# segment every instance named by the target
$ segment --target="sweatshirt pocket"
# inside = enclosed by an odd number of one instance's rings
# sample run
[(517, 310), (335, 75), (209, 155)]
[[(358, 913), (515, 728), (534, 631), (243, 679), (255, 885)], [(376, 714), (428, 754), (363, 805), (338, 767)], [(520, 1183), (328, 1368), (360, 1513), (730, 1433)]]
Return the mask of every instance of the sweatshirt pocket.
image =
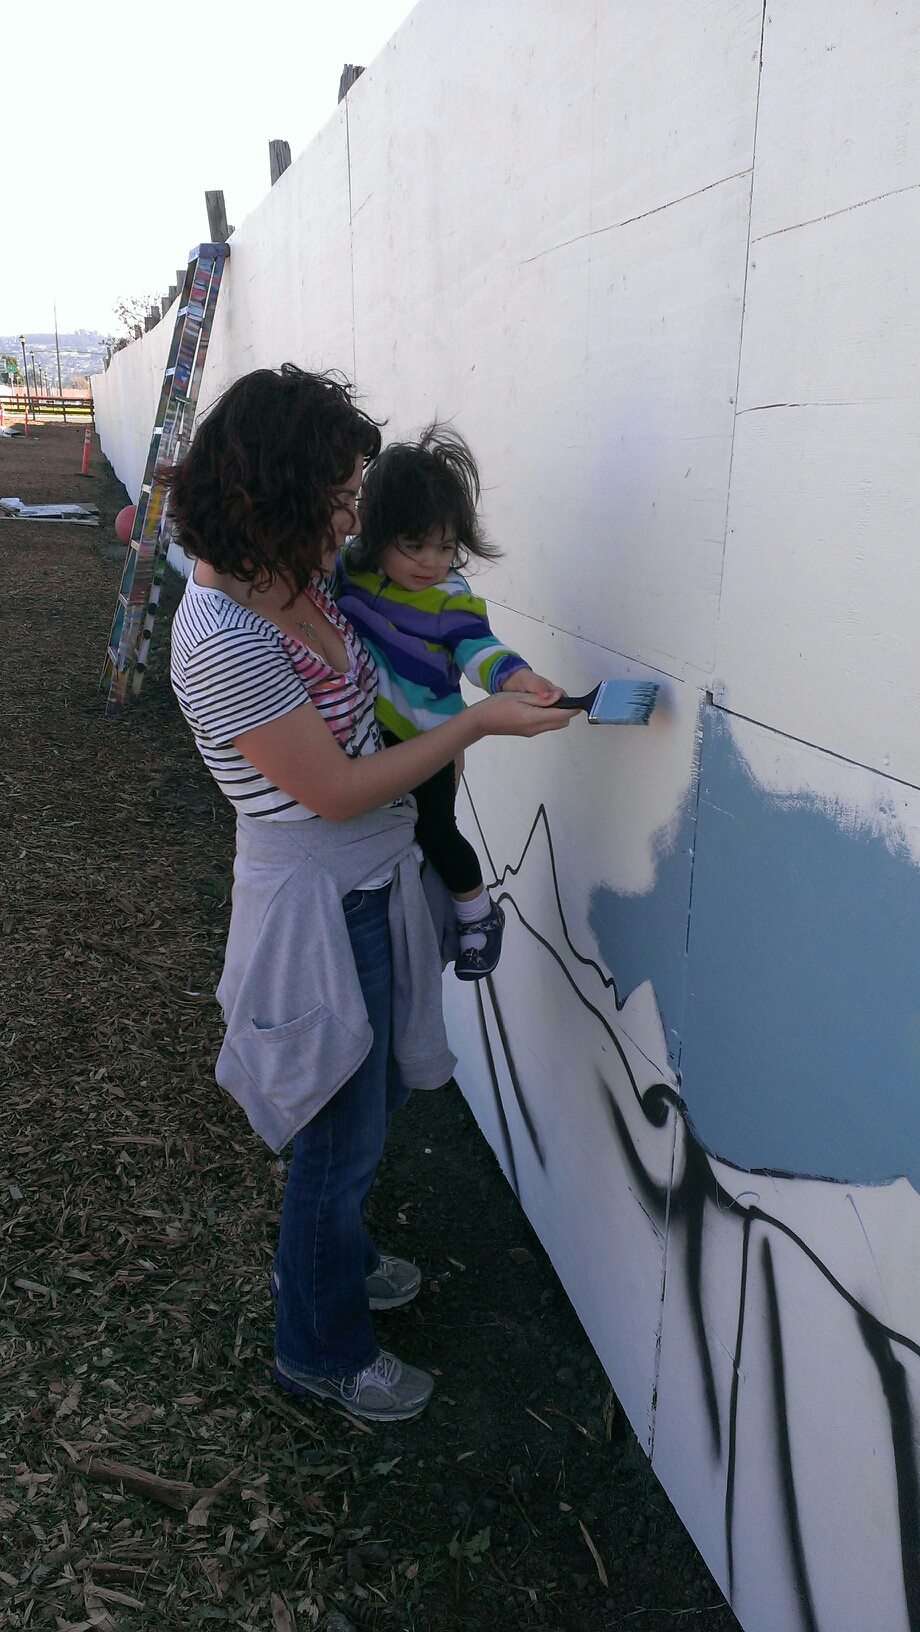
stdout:
[(226, 1041), (258, 1092), (302, 1125), (311, 1118), (353, 1072), (367, 1052), (372, 1039), (369, 1025), (366, 1039), (355, 1035), (325, 1005), (317, 1005), (296, 1019), (274, 1026), (260, 1026), (254, 1021)]

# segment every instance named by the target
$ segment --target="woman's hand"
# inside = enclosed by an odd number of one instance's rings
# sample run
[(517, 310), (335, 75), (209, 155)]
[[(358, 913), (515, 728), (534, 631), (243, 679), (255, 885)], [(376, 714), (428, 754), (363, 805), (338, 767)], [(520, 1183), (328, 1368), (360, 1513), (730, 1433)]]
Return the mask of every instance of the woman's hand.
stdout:
[(566, 727), (579, 710), (550, 708), (553, 694), (562, 695), (556, 688), (551, 688), (551, 695), (545, 700), (528, 693), (506, 689), (473, 705), (467, 712), (480, 737), (507, 735), (529, 737)]
[(536, 697), (545, 704), (551, 704), (564, 694), (562, 689), (546, 678), (526, 667), (514, 671), (501, 688), (503, 692), (516, 692)]
[(467, 747), (487, 736), (531, 737), (567, 726), (578, 710), (558, 709), (532, 694), (510, 691), (488, 696), (431, 730), (381, 752), (354, 758), (344, 753), (321, 715), (311, 702), (233, 739), (236, 748), (267, 780), (315, 813), (335, 821), (346, 820), (379, 807), (410, 791), (451, 761)]

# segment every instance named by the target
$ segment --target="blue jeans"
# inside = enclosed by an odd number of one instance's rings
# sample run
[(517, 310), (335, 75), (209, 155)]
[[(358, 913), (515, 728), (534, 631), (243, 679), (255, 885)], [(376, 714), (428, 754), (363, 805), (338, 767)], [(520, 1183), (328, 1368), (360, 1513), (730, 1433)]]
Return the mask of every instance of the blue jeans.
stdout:
[[(391, 1053), (391, 956), (387, 913), (390, 887), (371, 891), (352, 891), (342, 901), (356, 968), (373, 1033), (371, 1050), (356, 1072), (295, 1138), (284, 1195), (275, 1268), (280, 1286), (276, 1312), (276, 1356), (288, 1372), (336, 1378), (354, 1374), (374, 1362), (379, 1351), (371, 1323), (365, 1279), (379, 1263), (379, 1254), (363, 1223), (363, 1211), (384, 1147), (390, 1117), (408, 1098)], [(309, 938), (305, 939), (304, 956), (309, 957)]]

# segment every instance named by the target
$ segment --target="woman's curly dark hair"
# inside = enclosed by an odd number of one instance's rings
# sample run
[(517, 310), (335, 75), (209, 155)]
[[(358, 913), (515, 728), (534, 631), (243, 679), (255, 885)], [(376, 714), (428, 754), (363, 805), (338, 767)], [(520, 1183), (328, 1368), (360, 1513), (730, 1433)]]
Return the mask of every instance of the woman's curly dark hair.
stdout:
[(477, 512), (481, 491), (476, 460), (463, 437), (437, 421), (424, 429), (415, 442), (390, 444), (366, 471), (360, 500), (361, 534), (349, 548), (349, 559), (358, 570), (376, 569), (385, 550), (399, 537), (420, 541), (434, 528), (454, 529), (458, 541), (452, 567), (463, 568), (471, 558), (494, 559), (503, 552), (485, 537)]
[(329, 532), (336, 490), (350, 480), (357, 458), (374, 459), (382, 445), (378, 425), (354, 405), (352, 386), (338, 375), (309, 373), (287, 362), (279, 370), (261, 369), (240, 378), (221, 396), (196, 429), (189, 451), (180, 463), (162, 474), (170, 492), (169, 517), (184, 551), (243, 583), (272, 582), (280, 572), (297, 595), (318, 571)]

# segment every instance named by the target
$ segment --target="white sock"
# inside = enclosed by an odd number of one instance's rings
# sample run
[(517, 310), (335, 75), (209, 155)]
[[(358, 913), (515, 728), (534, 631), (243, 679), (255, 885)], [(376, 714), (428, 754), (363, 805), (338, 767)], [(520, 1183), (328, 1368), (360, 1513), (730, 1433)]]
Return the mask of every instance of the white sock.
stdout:
[(478, 895), (471, 899), (463, 899), (453, 898), (453, 903), (458, 921), (462, 924), (468, 924), (473, 923), (487, 916), (491, 910), (492, 904), (487, 890), (483, 887)]
[(454, 906), (460, 929), (460, 943), (462, 951), (473, 950), (482, 950), (486, 944), (486, 936), (474, 930), (473, 926), (487, 916), (491, 910), (492, 902), (487, 891), (484, 887), (475, 898), (467, 900), (459, 900), (454, 896)]

